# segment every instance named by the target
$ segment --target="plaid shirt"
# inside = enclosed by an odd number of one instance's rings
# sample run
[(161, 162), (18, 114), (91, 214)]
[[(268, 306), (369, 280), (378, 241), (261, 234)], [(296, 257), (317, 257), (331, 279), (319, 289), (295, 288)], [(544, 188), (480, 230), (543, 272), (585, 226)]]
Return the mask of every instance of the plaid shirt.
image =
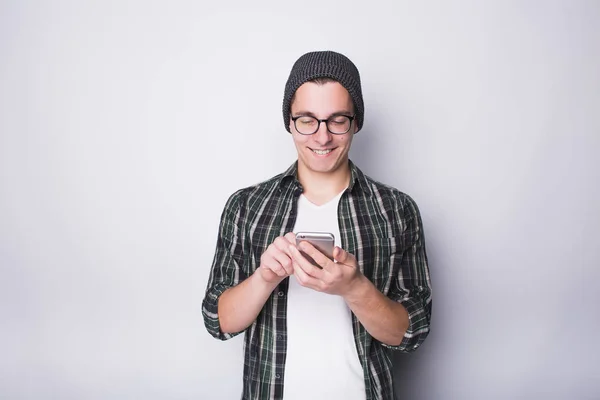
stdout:
[[(340, 199), (338, 214), (342, 248), (355, 255), (361, 272), (387, 297), (402, 304), (408, 310), (410, 325), (400, 345), (390, 346), (376, 341), (352, 313), (353, 331), (360, 361), (363, 368), (367, 399), (395, 399), (390, 350), (408, 352), (414, 351), (423, 343), (429, 332), (432, 303), (430, 279), (421, 218), (416, 203), (408, 196), (393, 188), (375, 181), (365, 175), (350, 161), (351, 178), (349, 186)], [(259, 267), (261, 255), (277, 236), (293, 231), (297, 210), (297, 200), (303, 190), (297, 178), (297, 161), (286, 172), (261, 183), (235, 192), (228, 200), (221, 217), (215, 254), (202, 308), (205, 326), (210, 334), (219, 339), (226, 340), (240, 333), (230, 334), (221, 332), (218, 316), (218, 298), (224, 291), (238, 284), (248, 277)], [(256, 319), (245, 331), (243, 385), (242, 399), (282, 399), (286, 357), (286, 322), (288, 278), (285, 278), (271, 294)]]

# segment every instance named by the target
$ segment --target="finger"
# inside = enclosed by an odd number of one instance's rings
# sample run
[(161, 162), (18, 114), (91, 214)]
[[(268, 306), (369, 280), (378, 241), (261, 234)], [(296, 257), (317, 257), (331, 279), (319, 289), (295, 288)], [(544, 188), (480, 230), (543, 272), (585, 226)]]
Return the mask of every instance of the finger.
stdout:
[(282, 265), (276, 257), (278, 250), (274, 247), (270, 246), (263, 254), (260, 261), (261, 265), (268, 269), (269, 269), (279, 276), (285, 276), (286, 272)]
[(275, 248), (286, 255), (291, 258), (291, 254), (289, 250), (290, 242), (289, 244), (289, 240), (286, 235), (285, 237), (279, 237), (275, 240), (273, 244)]
[(357, 265), (356, 259), (353, 254), (350, 253), (344, 250), (338, 246), (336, 246), (333, 253), (335, 261), (346, 265), (355, 266)]
[(303, 272), (311, 277), (321, 280), (324, 278), (324, 270), (315, 266), (308, 260), (302, 254), (296, 247), (290, 245), (290, 251), (295, 262), (294, 269), (295, 270), (298, 268), (302, 269)]
[(294, 263), (294, 275), (301, 286), (310, 288), (314, 290), (321, 291), (321, 281), (307, 274), (298, 264), (299, 263)]
[(326, 268), (327, 265), (333, 263), (328, 257), (323, 254), (310, 243), (305, 241), (303, 241), (298, 245), (298, 249), (303, 251), (315, 261), (319, 265), (323, 268)]
[(290, 233), (285, 234), (284, 238), (291, 244), (295, 245), (296, 243), (296, 237), (294, 233), (292, 232), (288, 232)]
[(281, 277), (282, 277), (286, 276), (286, 272), (284, 268), (282, 266), (277, 260), (273, 258), (270, 258), (263, 262), (262, 267), (270, 270), (277, 275)]
[(280, 252), (276, 252), (273, 256), (274, 257), (276, 262), (278, 262), (285, 272), (285, 274), (290, 275), (293, 273), (293, 263), (291, 258), (285, 253), (278, 251)]

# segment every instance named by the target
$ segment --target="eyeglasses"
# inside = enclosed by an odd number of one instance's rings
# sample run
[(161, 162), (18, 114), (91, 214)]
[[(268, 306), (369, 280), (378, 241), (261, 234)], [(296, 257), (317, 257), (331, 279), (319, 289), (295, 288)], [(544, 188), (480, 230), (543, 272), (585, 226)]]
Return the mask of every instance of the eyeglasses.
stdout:
[(335, 115), (325, 119), (320, 119), (310, 116), (299, 116), (291, 118), (297, 131), (303, 135), (311, 135), (315, 133), (319, 130), (321, 122), (325, 122), (328, 131), (333, 134), (340, 135), (347, 133), (350, 129), (355, 116), (339, 115)]

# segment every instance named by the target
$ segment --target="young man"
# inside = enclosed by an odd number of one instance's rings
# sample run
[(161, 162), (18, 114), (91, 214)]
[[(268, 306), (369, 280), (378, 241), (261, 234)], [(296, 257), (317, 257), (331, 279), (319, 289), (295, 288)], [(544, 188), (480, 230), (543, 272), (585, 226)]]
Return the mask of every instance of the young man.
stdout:
[[(421, 218), (416, 204), (408, 195), (368, 178), (347, 158), (353, 137), (363, 126), (364, 110), (359, 72), (353, 63), (342, 54), (326, 51), (305, 54), (294, 64), (285, 88), (283, 107), (284, 125), (291, 134), (298, 153), (298, 160), (283, 173), (257, 185), (239, 190), (230, 197), (222, 213), (215, 255), (203, 305), (204, 322), (208, 331), (216, 338), (226, 340), (245, 330), (243, 388), (242, 399), (394, 399), (390, 350), (415, 351), (429, 334), (431, 310), (431, 287)], [(295, 233), (300, 231), (331, 232), (335, 238), (334, 262), (306, 242), (296, 245)], [(318, 266), (308, 261), (299, 250), (311, 257)]]

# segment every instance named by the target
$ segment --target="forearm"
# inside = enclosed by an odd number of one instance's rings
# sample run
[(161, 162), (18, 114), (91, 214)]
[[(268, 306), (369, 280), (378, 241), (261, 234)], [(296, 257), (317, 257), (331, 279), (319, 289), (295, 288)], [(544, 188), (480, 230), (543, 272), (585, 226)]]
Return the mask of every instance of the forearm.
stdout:
[(384, 295), (364, 276), (361, 274), (352, 289), (344, 298), (349, 307), (372, 337), (383, 343), (392, 346), (399, 345), (402, 341), (405, 333), (409, 326), (409, 320), (408, 313), (402, 304), (395, 302)]
[(221, 331), (225, 333), (234, 333), (239, 332), (247, 328), (257, 317), (272, 292), (278, 284), (265, 282), (257, 271), (238, 285), (223, 292), (218, 301), (218, 314)]

